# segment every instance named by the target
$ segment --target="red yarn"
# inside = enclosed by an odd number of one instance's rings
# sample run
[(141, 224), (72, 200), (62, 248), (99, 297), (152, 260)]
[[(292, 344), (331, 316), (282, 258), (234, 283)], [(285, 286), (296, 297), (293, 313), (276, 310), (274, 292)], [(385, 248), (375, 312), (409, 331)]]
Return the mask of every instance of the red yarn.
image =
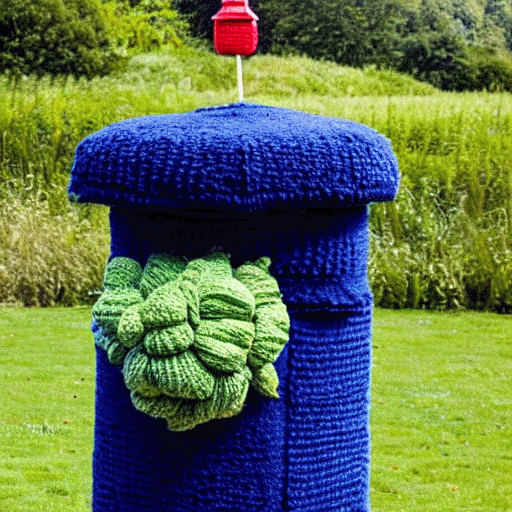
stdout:
[(256, 22), (258, 18), (249, 7), (247, 0), (223, 0), (222, 7), (216, 15), (211, 18), (214, 20), (214, 43), (217, 52), (222, 55), (236, 55), (249, 56), (255, 52), (258, 44), (258, 31)]

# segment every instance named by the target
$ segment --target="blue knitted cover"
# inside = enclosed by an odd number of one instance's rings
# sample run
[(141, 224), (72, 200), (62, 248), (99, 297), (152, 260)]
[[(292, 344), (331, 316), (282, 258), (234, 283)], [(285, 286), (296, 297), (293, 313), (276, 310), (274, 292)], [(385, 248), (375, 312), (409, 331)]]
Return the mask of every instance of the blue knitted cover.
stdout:
[(241, 414), (232, 418), (211, 421), (186, 432), (169, 432), (164, 420), (155, 420), (134, 409), (119, 368), (111, 365), (102, 349), (97, 353), (97, 375), (93, 501), (93, 511), (246, 512), (365, 512), (369, 511), (369, 409), (372, 297), (367, 283), (368, 223), (367, 203), (393, 199), (399, 180), (397, 164), (387, 140), (372, 130), (354, 123), (276, 108), (239, 104), (177, 115), (143, 117), (112, 125), (85, 139), (78, 148), (70, 186), (70, 199), (111, 205), (111, 256), (130, 256), (143, 264), (151, 253), (169, 251), (190, 258), (203, 256), (214, 246), (230, 254), (233, 267), (266, 254), (272, 259), (271, 273), (277, 278), (290, 314), (291, 325), (290, 340), (275, 365), (280, 379), (279, 400), (267, 399), (251, 391)]

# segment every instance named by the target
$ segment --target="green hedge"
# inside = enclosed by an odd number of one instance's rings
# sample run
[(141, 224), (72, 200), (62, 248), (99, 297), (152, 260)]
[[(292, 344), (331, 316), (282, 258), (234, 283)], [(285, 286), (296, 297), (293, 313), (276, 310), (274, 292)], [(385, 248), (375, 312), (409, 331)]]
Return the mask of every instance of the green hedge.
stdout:
[(68, 75), (89, 77), (107, 74), (117, 67), (118, 59), (111, 46), (97, 0), (3, 0), (0, 4), (0, 68), (16, 77), (33, 74), (40, 76), (47, 74), (52, 75)]

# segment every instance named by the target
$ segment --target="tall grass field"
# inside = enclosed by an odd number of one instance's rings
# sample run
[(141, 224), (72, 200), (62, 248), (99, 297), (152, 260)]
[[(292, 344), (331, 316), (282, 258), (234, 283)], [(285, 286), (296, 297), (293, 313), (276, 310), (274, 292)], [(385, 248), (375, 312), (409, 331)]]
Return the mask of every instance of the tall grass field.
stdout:
[[(374, 317), (371, 426), (372, 432), (371, 500), (373, 512), (512, 512), (512, 457), (510, 373), (512, 354), (510, 343), (512, 317), (480, 312), (445, 313), (405, 310), (399, 311), (377, 309)], [(91, 509), (91, 466), (94, 412), (94, 352), (90, 324), (90, 308), (21, 308), (1, 307), (0, 313), (0, 511), (5, 512), (85, 512)]]
[[(402, 186), (396, 202), (372, 207), (370, 277), (377, 305), (388, 308), (467, 309), (512, 313), (512, 95), (503, 93), (443, 93), (408, 76), (372, 68), (358, 70), (300, 57), (255, 56), (244, 62), (246, 101), (354, 120), (373, 127), (391, 140), (402, 171)], [(238, 101), (234, 59), (216, 56), (206, 51), (183, 49), (173, 52), (134, 56), (124, 74), (89, 81), (21, 79), (16, 88), (0, 77), (0, 302), (30, 305), (75, 305), (93, 302), (100, 287), (108, 243), (108, 226), (105, 207), (69, 206), (65, 193), (76, 145), (82, 138), (106, 125), (134, 116), (191, 111), (195, 108)]]

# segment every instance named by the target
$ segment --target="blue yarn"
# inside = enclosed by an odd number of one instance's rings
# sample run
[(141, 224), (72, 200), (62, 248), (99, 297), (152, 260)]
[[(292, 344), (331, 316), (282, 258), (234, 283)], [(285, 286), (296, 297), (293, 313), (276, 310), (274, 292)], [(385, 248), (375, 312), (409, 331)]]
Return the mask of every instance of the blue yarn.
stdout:
[(185, 433), (168, 432), (163, 420), (154, 420), (133, 408), (119, 368), (111, 365), (102, 349), (98, 349), (93, 494), (93, 511), (239, 512), (369, 512), (369, 429), (372, 298), (367, 281), (368, 203), (392, 198), (396, 193), (399, 177), (394, 156), (387, 141), (371, 129), (353, 123), (269, 107), (241, 104), (178, 115), (146, 117), (115, 124), (85, 139), (78, 149), (69, 191), (74, 199), (110, 204), (111, 256), (129, 256), (143, 264), (151, 253), (168, 251), (190, 258), (200, 257), (215, 246), (230, 254), (233, 266), (266, 254), (272, 259), (271, 273), (277, 278), (291, 317), (290, 340), (275, 365), (280, 379), (280, 400), (270, 400), (251, 392), (240, 416), (212, 421)]
[(128, 207), (160, 207), (166, 210), (179, 210), (255, 212), (278, 209), (335, 208), (354, 206), (393, 199), (398, 185), (397, 163), (387, 139), (368, 127), (340, 119), (323, 117), (285, 109), (242, 103), (228, 106), (197, 110), (191, 113), (140, 117), (113, 124), (86, 138), (77, 148), (69, 191), (72, 200)]

